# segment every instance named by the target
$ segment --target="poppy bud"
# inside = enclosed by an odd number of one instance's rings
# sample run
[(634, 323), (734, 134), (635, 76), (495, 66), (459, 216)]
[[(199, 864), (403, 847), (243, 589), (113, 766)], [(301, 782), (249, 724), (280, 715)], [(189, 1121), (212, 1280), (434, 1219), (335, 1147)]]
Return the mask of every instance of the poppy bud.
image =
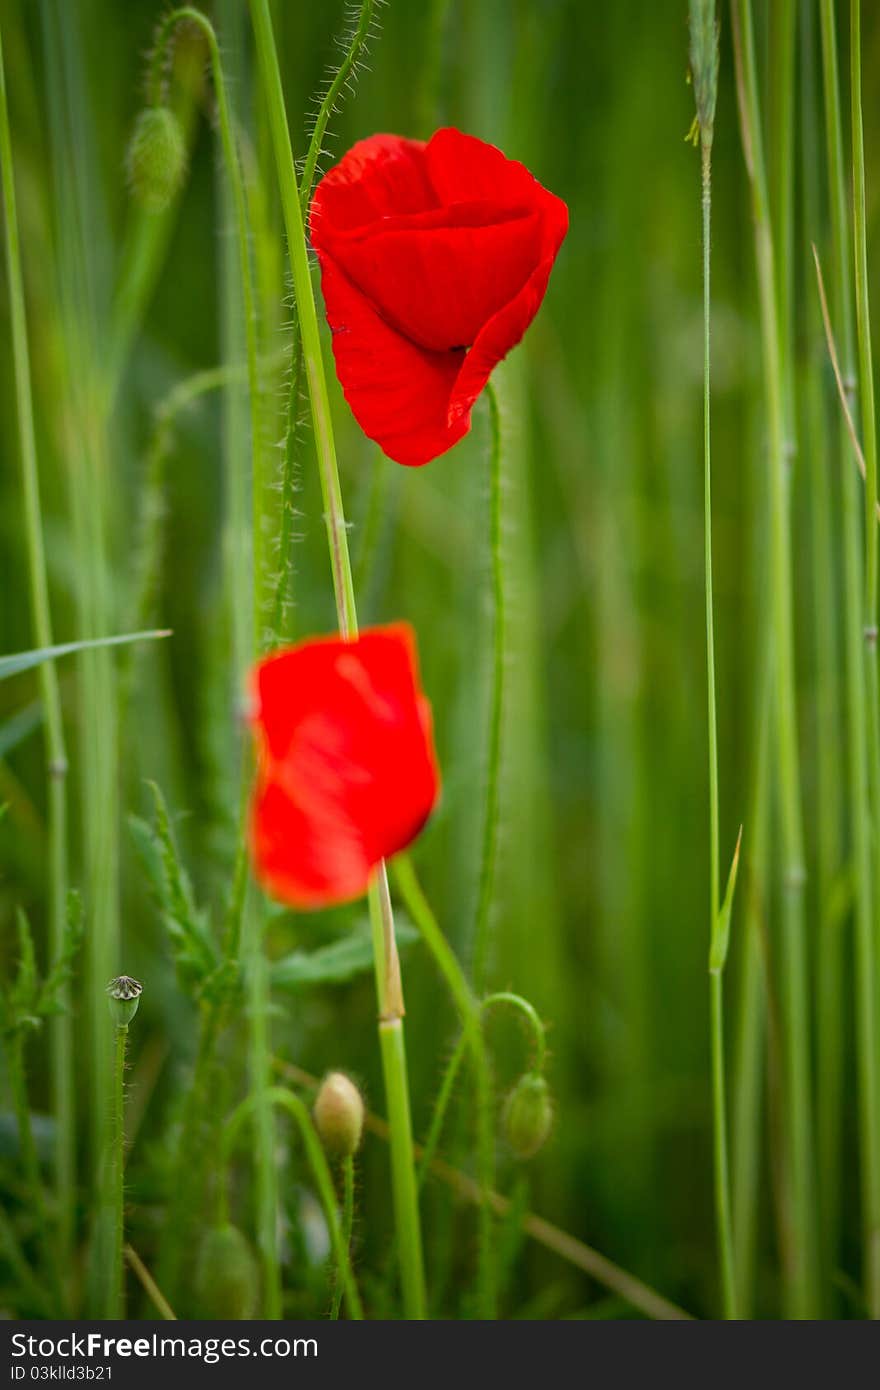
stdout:
[(363, 1099), (357, 1087), (347, 1076), (339, 1072), (331, 1072), (324, 1078), (314, 1103), (313, 1114), (316, 1128), (326, 1151), (331, 1158), (339, 1160), (353, 1156), (361, 1142), (365, 1110)]
[(121, 975), (111, 980), (107, 987), (108, 1003), (111, 1016), (117, 1027), (128, 1027), (137, 1012), (143, 987), (140, 982), (126, 975)]
[(233, 1224), (225, 1224), (208, 1230), (202, 1238), (197, 1262), (195, 1280), (196, 1306), (200, 1317), (215, 1320), (246, 1320), (255, 1317), (258, 1302), (259, 1272), (255, 1256), (245, 1235)]
[(531, 1158), (544, 1144), (552, 1127), (553, 1109), (549, 1088), (544, 1077), (536, 1073), (527, 1073), (520, 1078), (507, 1097), (503, 1111), (503, 1124), (507, 1141), (518, 1157), (525, 1159)]
[(181, 185), (185, 173), (186, 155), (184, 140), (177, 118), (169, 108), (162, 106), (144, 108), (138, 116), (127, 152), (127, 171), (132, 192), (135, 198), (147, 212), (157, 213), (163, 211), (169, 204)]

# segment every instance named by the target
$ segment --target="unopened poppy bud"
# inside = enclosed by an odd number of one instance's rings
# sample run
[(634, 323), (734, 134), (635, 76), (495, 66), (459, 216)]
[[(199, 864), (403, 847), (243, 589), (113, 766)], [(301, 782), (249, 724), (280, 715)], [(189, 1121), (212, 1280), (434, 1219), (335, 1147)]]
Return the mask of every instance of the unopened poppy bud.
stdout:
[(127, 158), (128, 177), (133, 195), (146, 211), (157, 213), (164, 210), (177, 192), (183, 180), (186, 163), (186, 149), (178, 119), (170, 109), (163, 105), (145, 108), (138, 116), (128, 149)]
[(202, 1238), (197, 1261), (195, 1278), (196, 1306), (199, 1317), (215, 1320), (245, 1320), (254, 1318), (257, 1309), (259, 1289), (259, 1273), (256, 1259), (247, 1238), (236, 1226), (228, 1223), (208, 1230)]
[(137, 1012), (143, 987), (140, 982), (126, 975), (121, 975), (111, 980), (107, 987), (108, 1003), (111, 1016), (117, 1027), (127, 1027), (133, 1019)]
[(318, 1092), (313, 1109), (315, 1125), (325, 1149), (332, 1159), (342, 1159), (350, 1157), (356, 1152), (361, 1140), (365, 1111), (363, 1099), (357, 1087), (347, 1076), (339, 1072), (331, 1072), (324, 1079)]
[(544, 1077), (536, 1073), (527, 1073), (520, 1078), (507, 1097), (503, 1111), (504, 1131), (508, 1142), (518, 1157), (525, 1159), (532, 1157), (544, 1144), (551, 1130), (553, 1119), (553, 1107), (549, 1088)]

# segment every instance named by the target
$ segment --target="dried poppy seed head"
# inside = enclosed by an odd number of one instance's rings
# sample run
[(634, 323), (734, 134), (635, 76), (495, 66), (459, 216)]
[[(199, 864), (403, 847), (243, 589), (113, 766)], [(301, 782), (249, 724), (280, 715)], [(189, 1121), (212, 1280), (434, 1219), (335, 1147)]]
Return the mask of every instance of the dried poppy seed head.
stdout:
[(527, 1073), (521, 1077), (509, 1094), (505, 1103), (503, 1113), (504, 1130), (508, 1142), (517, 1156), (523, 1159), (531, 1158), (544, 1144), (551, 1130), (553, 1118), (553, 1108), (549, 1088), (544, 1077), (536, 1073)]
[(139, 981), (126, 975), (121, 975), (110, 981), (106, 989), (111, 1016), (118, 1027), (127, 1027), (137, 1012), (143, 987)]
[(313, 1109), (313, 1115), (316, 1127), (325, 1149), (331, 1158), (342, 1159), (350, 1157), (356, 1152), (361, 1140), (365, 1111), (364, 1103), (359, 1090), (347, 1076), (339, 1072), (331, 1072), (324, 1079), (318, 1092)]
[(177, 118), (169, 108), (163, 106), (147, 107), (138, 116), (127, 152), (127, 170), (133, 196), (146, 211), (157, 213), (163, 211), (170, 203), (183, 181), (186, 165), (186, 150), (183, 136)]

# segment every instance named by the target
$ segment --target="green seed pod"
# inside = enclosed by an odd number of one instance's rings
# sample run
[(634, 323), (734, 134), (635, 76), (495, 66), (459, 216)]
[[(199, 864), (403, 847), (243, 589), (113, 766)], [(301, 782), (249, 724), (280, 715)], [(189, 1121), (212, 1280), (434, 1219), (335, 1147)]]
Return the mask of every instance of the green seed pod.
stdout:
[(107, 987), (108, 1003), (111, 1016), (117, 1027), (127, 1027), (133, 1019), (137, 1012), (143, 987), (140, 982), (129, 976), (122, 975), (111, 980)]
[(195, 1279), (196, 1308), (199, 1317), (214, 1320), (247, 1320), (255, 1317), (258, 1304), (259, 1286), (259, 1271), (255, 1256), (245, 1235), (234, 1225), (226, 1224), (208, 1230), (203, 1236), (199, 1250)]
[(553, 1105), (548, 1085), (544, 1077), (536, 1073), (527, 1073), (521, 1077), (508, 1095), (503, 1108), (503, 1122), (505, 1135), (509, 1144), (517, 1156), (523, 1159), (531, 1158), (545, 1143), (553, 1124)]
[(178, 120), (169, 108), (163, 106), (147, 107), (139, 113), (128, 148), (127, 167), (130, 186), (134, 197), (147, 212), (159, 213), (167, 207), (182, 184), (186, 166), (186, 149)]
[(313, 1116), (318, 1133), (329, 1157), (340, 1160), (352, 1156), (356, 1151), (361, 1141), (365, 1111), (363, 1099), (357, 1087), (347, 1076), (339, 1072), (330, 1072), (323, 1080), (314, 1103)]

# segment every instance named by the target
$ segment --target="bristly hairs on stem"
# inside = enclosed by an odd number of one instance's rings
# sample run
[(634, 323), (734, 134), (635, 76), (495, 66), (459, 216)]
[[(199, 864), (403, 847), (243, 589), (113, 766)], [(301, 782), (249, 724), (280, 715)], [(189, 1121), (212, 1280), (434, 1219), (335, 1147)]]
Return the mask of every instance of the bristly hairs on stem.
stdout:
[[(309, 122), (311, 137), (305, 158), (297, 163), (302, 216), (307, 230), (312, 189), (323, 153), (329, 122), (340, 108), (346, 96), (354, 96), (354, 82), (365, 65), (362, 60), (372, 39), (378, 37), (379, 29), (375, 11), (388, 0), (364, 0), (347, 8), (347, 28), (334, 41), (345, 53), (338, 67), (329, 69), (326, 86), (314, 97), (315, 113)], [(280, 493), (280, 525), (276, 544), (279, 565), (267, 645), (270, 649), (281, 642), (286, 625), (293, 577), (293, 528), (297, 513), (293, 500), (297, 485), (297, 444), (302, 425), (303, 357), (299, 326), (294, 307), (283, 457), (277, 487)]]
[(346, 27), (342, 34), (334, 39), (335, 46), (343, 50), (343, 56), (338, 66), (330, 65), (327, 71), (326, 83), (313, 99), (315, 114), (307, 123), (310, 135), (310, 143), (304, 160), (298, 170), (302, 213), (308, 228), (308, 212), (312, 187), (324, 151), (324, 142), (329, 121), (341, 108), (346, 98), (354, 95), (356, 81), (361, 71), (367, 69), (363, 59), (369, 51), (369, 43), (380, 34), (377, 11), (388, 0), (362, 0), (346, 6)]

